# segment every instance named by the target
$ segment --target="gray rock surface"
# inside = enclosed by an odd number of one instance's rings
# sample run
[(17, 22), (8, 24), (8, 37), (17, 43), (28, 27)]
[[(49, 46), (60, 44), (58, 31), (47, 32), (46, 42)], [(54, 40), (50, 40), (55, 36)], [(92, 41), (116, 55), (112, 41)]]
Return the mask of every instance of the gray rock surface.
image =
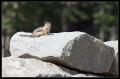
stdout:
[[(33, 58), (26, 58), (28, 59), (21, 58), (17, 58), (13, 56), (9, 56), (11, 57), (2, 57), (2, 77), (97, 77), (99, 76), (84, 74), (81, 73), (73, 75), (64, 71), (58, 66), (54, 64), (46, 62)], [(69, 70), (68, 68), (67, 70)]]
[(119, 70), (118, 67), (118, 40), (114, 40), (116, 41), (110, 41), (104, 42), (105, 44), (109, 46), (114, 48), (115, 52), (114, 53), (114, 57), (112, 65), (110, 71), (113, 75), (117, 75), (118, 76), (119, 75), (118, 70)]
[(105, 44), (109, 46), (114, 48), (115, 52), (114, 55), (117, 56), (118, 52), (118, 40), (114, 40), (116, 41), (108, 41), (104, 42)]
[(99, 76), (91, 75), (79, 74), (75, 74), (77, 75), (73, 75), (70, 77), (101, 77), (103, 76)]
[(67, 73), (61, 69), (57, 66), (51, 63), (45, 62), (42, 61), (37, 59), (31, 58), (26, 59), (22, 58), (17, 58), (10, 56), (12, 57), (3, 57), (2, 60), (2, 77), (56, 77), (54, 76), (61, 77), (68, 77), (72, 76), (68, 73)]
[[(52, 33), (47, 36), (35, 37), (37, 38), (28, 37), (32, 34), (31, 33), (19, 32), (14, 35), (13, 36), (10, 41), (10, 49), (11, 55), (17, 57), (21, 57), (26, 58), (31, 56), (36, 58), (41, 59), (45, 61), (49, 61), (52, 62), (67, 65), (76, 68), (86, 71), (89, 71), (97, 73), (109, 72), (113, 60), (114, 54), (114, 49), (111, 47), (106, 45), (101, 41), (92, 36), (87, 34), (83, 32), (66, 32), (56, 33)], [(24, 36), (21, 36), (22, 35)]]

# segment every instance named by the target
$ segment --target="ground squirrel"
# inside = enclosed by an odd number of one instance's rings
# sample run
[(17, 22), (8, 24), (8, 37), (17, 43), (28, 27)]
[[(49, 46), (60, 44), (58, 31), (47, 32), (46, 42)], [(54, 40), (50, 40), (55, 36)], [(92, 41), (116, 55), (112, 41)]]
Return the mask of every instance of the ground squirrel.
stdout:
[(44, 26), (40, 27), (39, 27), (33, 31), (32, 36), (33, 37), (38, 37), (44, 35), (48, 35), (49, 31), (50, 33), (51, 26), (50, 22), (45, 22)]
[(38, 37), (43, 35), (47, 36), (45, 35), (48, 35), (49, 31), (50, 33), (51, 26), (50, 22), (45, 22), (44, 26), (40, 27), (39, 27), (33, 31), (34, 32), (30, 35), (21, 35), (19, 36), (32, 37)]

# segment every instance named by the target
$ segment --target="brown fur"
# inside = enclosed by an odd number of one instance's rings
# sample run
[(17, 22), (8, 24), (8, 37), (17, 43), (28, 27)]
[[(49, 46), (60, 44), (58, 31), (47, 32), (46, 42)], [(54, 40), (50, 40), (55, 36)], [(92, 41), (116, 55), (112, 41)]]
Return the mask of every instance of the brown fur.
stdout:
[(50, 33), (51, 26), (50, 22), (46, 22), (44, 26), (43, 27), (39, 27), (33, 31), (32, 36), (33, 37), (38, 37), (44, 35), (48, 35), (49, 31)]

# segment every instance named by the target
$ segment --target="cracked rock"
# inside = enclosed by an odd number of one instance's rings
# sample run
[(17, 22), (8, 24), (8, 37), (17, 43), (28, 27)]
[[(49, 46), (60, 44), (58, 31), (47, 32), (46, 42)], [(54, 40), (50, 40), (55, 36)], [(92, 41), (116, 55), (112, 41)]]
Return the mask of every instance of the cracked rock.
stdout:
[(100, 73), (109, 72), (111, 67), (114, 55), (114, 49), (111, 47), (104, 44), (105, 43), (96, 38), (90, 35), (83, 32), (67, 32), (55, 33), (51, 33), (47, 36), (35, 37), (36, 38), (30, 37), (31, 33), (21, 32), (17, 32), (19, 33), (14, 34), (10, 41), (10, 51), (11, 55), (17, 57), (28, 58), (32, 57), (40, 59), (44, 61), (55, 63), (63, 64), (64, 65), (79, 69), (86, 71), (94, 72), (96, 73)]

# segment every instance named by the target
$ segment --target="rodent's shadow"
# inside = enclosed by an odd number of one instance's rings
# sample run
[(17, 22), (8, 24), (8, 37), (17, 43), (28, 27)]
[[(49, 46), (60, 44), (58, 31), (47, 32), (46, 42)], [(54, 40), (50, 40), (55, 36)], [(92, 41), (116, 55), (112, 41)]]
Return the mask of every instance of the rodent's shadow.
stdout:
[(53, 33), (49, 33), (48, 35), (55, 35)]
[[(27, 37), (31, 37), (31, 35), (18, 35), (20, 36)], [(55, 35), (53, 33), (49, 33), (48, 36), (51, 35)], [(43, 36), (44, 36), (44, 35), (43, 34)]]

